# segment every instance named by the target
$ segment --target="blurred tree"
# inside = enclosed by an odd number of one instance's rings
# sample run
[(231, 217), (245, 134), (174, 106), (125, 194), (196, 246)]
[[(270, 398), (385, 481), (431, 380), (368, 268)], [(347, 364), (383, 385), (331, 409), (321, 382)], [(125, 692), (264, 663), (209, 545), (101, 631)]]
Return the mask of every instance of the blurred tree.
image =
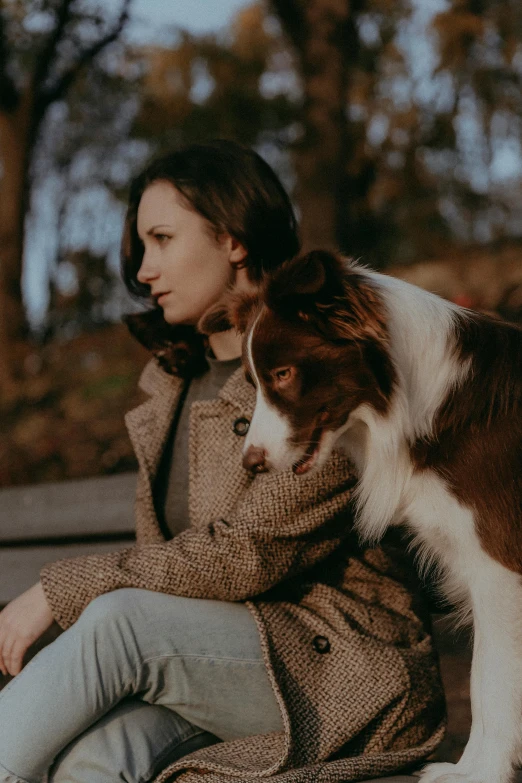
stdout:
[(433, 188), (445, 198), (445, 208), (455, 234), (464, 242), (491, 242), (510, 235), (521, 235), (522, 205), (522, 6), (509, 0), (455, 0), (449, 8), (434, 17), (433, 26), (438, 38), (439, 61), (437, 70), (449, 83), (449, 97), (445, 112), (440, 113), (441, 124), (452, 124), (454, 131), (453, 135), (438, 134), (437, 160), (451, 161), (451, 166), (433, 168), (437, 175)]
[[(408, 240), (419, 251), (418, 243), (411, 240), (411, 233), (421, 232), (424, 245), (427, 224), (444, 235), (443, 222), (438, 214), (432, 184), (418, 165), (417, 149), (421, 118), (414, 101), (414, 79), (411, 64), (400, 43), (416, 2), (407, 0), (271, 0), (271, 5), (295, 51), (304, 94), (301, 119), (303, 133), (292, 147), (297, 176), (296, 198), (301, 212), (305, 246), (329, 246), (359, 257), (377, 267), (387, 265), (399, 251), (404, 253)], [(403, 101), (407, 89), (412, 102)]]
[[(129, 306), (128, 298), (119, 274), (119, 245), (128, 184), (150, 152), (150, 142), (133, 137), (131, 130), (140, 102), (139, 78), (142, 71), (142, 57), (124, 43), (111, 47), (110, 56), (101, 57), (79, 75), (66, 99), (49, 114), (33, 164), (33, 195), (36, 205), (51, 194), (53, 201), (49, 219), (53, 226), (54, 242), (45, 259), (38, 259), (32, 251), (27, 260), (26, 274), (37, 274), (37, 264), (47, 290), (39, 293), (47, 312), (43, 318), (33, 319), (36, 335), (46, 341), (78, 332), (80, 327), (87, 330), (118, 319)], [(88, 285), (91, 275), (96, 296), (69, 299), (71, 289)], [(99, 263), (104, 263), (107, 286), (99, 287)], [(30, 224), (29, 239), (43, 231), (41, 216), (40, 225)], [(73, 307), (63, 308), (64, 301), (82, 306), (82, 311), (74, 317)], [(72, 257), (85, 259), (85, 264), (70, 263)], [(46, 271), (42, 275), (42, 261)], [(35, 206), (34, 212), (42, 212)]]
[(416, 0), (269, 0), (294, 51), (304, 93), (301, 136), (294, 145), (298, 200), (307, 245), (334, 245), (377, 266), (450, 252), (452, 242), (488, 242), (505, 237), (521, 236), (522, 213), (522, 6), (509, 0), (455, 0), (445, 7)]
[(389, 46), (381, 48), (379, 25), (374, 24), (373, 37), (380, 51), (371, 99), (360, 114), (366, 130), (367, 148), (375, 161), (377, 175), (369, 195), (372, 210), (384, 220), (378, 250), (389, 261), (403, 262), (449, 255), (456, 244), (486, 244), (504, 238), (519, 238), (522, 214), (522, 80), (522, 7), (507, 0), (486, 3), (473, 0), (455, 0), (439, 13), (439, 7), (408, 0), (409, 10), (403, 9)]
[(277, 141), (298, 116), (298, 103), (290, 96), (282, 93), (266, 94), (263, 89), (263, 76), (275, 67), (273, 61), (282, 48), (280, 37), (266, 30), (264, 6), (256, 3), (241, 10), (235, 18), (227, 40), (223, 41), (218, 35), (194, 36), (186, 32), (181, 33), (177, 44), (170, 48), (150, 47), (145, 53), (149, 65), (143, 78), (141, 107), (134, 130), (145, 138), (155, 140), (157, 150), (171, 148), (187, 142), (218, 136), (232, 138), (249, 145), (258, 145), (263, 138), (270, 136)]
[[(364, 0), (272, 0), (272, 5), (297, 53), (304, 91), (302, 122), (303, 130), (301, 138), (294, 146), (294, 158), (297, 176), (296, 196), (300, 207), (304, 248), (321, 247), (337, 247), (340, 239), (338, 228), (342, 224), (344, 233), (356, 242), (355, 232), (362, 231), (365, 211), (357, 208), (358, 196), (364, 198), (371, 176), (371, 167), (357, 165), (356, 139), (352, 135), (346, 111), (349, 79), (361, 52), (356, 27), (356, 16), (364, 7)], [(350, 204), (351, 215), (345, 207)], [(338, 219), (341, 208), (344, 216)]]
[(108, 269), (105, 256), (96, 256), (85, 250), (68, 253), (57, 266), (58, 276), (63, 281), (60, 288), (54, 280), (51, 286), (51, 299), (46, 327), (52, 335), (63, 333), (71, 335), (89, 331), (96, 322), (100, 324), (106, 321), (105, 309), (111, 300), (115, 283), (114, 277)]
[(72, 84), (86, 65), (119, 36), (127, 20), (130, 0), (123, 0), (117, 21), (109, 22), (105, 15), (74, 0), (4, 0), (0, 6), (0, 249), (0, 384), (5, 390), (13, 383), (14, 371), (12, 349), (14, 344), (26, 338), (27, 324), (21, 293), (21, 278), (24, 236), (24, 221), (28, 208), (31, 183), (31, 166), (41, 127), (49, 107), (66, 96)]

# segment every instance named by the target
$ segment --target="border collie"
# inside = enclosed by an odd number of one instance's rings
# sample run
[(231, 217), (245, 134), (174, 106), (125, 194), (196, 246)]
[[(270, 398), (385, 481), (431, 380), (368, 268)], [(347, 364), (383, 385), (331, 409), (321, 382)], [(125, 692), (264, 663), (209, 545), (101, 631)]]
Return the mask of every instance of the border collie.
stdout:
[(364, 539), (377, 542), (389, 526), (405, 522), (414, 534), (423, 564), (437, 562), (445, 594), (461, 608), (460, 617), (474, 622), (474, 646), (471, 679), (472, 727), (468, 743), (458, 764), (437, 763), (426, 766), (420, 783), (511, 783), (522, 747), (522, 328), (457, 306), (410, 284), (374, 272), (326, 251), (316, 251), (290, 261), (270, 276), (258, 293), (233, 298), (203, 326), (212, 331), (225, 318), (244, 334), (245, 373), (257, 389), (256, 407), (245, 442), (244, 467), (255, 471), (291, 469), (300, 476), (323, 466), (335, 444), (347, 452), (360, 475), (356, 495), (358, 529)]

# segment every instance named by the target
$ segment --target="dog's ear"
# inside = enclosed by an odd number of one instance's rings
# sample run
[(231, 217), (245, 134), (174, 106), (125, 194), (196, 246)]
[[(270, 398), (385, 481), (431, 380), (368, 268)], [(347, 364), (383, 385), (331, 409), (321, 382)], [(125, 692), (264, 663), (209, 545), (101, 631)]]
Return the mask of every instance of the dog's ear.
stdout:
[(346, 278), (343, 296), (329, 313), (328, 318), (328, 325), (334, 339), (346, 340), (352, 342), (365, 343), (370, 342), (384, 344), (388, 343), (388, 336), (386, 312), (382, 299), (378, 292), (368, 280), (356, 270), (350, 270)]
[(246, 331), (247, 327), (253, 316), (259, 307), (260, 301), (258, 293), (251, 293), (247, 294), (236, 294), (232, 303), (231, 310), (231, 316), (235, 327), (238, 332), (243, 333)]
[(197, 324), (197, 331), (207, 336), (216, 333), (227, 331), (232, 328), (232, 324), (230, 320), (229, 307), (227, 301), (224, 300), (217, 303), (210, 308), (202, 315)]
[(340, 256), (329, 251), (321, 250), (315, 250), (303, 256), (296, 257), (286, 262), (278, 269), (271, 274), (265, 286), (265, 300), (268, 306), (275, 311), (282, 310), (300, 310), (309, 306), (320, 304), (324, 305), (332, 301), (343, 293), (343, 283), (345, 272), (345, 265)]
[(203, 334), (209, 335), (234, 328), (240, 333), (244, 333), (254, 311), (259, 304), (259, 297), (257, 293), (242, 294), (230, 292), (218, 302), (206, 311), (200, 319), (197, 325), (197, 330)]
[(330, 340), (357, 342), (377, 341), (387, 343), (386, 317), (382, 300), (369, 279), (357, 266), (331, 251), (315, 250), (305, 255), (291, 259), (271, 274), (265, 286), (265, 300), (268, 306), (285, 317), (296, 318), (306, 322)]

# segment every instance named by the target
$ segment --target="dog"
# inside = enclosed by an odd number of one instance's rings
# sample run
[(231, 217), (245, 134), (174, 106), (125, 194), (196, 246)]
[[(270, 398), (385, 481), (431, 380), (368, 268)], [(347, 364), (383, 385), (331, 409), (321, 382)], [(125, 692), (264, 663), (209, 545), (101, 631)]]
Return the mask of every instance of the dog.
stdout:
[(460, 619), (474, 622), (474, 644), (471, 677), (472, 726), (468, 743), (458, 764), (432, 763), (423, 770), (420, 783), (511, 783), (521, 756), (522, 664), (522, 328), (461, 307), (410, 284), (373, 271), (333, 253), (318, 250), (286, 262), (254, 294), (232, 297), (207, 318), (206, 329), (218, 331), (232, 324), (243, 334), (245, 376), (256, 388), (256, 406), (245, 442), (243, 466), (252, 471), (291, 469), (303, 477), (323, 466), (335, 446), (346, 450), (360, 478), (356, 490), (356, 525), (363, 539), (377, 543), (389, 526), (406, 523), (414, 535), (422, 565), (436, 562), (443, 591), (460, 609)]

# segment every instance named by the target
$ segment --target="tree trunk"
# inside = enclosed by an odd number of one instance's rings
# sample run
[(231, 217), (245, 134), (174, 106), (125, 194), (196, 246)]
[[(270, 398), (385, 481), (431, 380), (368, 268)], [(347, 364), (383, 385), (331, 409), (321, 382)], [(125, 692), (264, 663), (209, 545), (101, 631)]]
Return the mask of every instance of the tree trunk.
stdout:
[(6, 20), (0, 9), (0, 395), (12, 393), (20, 368), (21, 348), (28, 335), (28, 326), (21, 288), (25, 217), (28, 211), (30, 190), (30, 166), (39, 130), (47, 109), (53, 102), (64, 98), (78, 73), (94, 59), (101, 51), (118, 38), (128, 19), (130, 0), (124, 0), (116, 24), (102, 37), (79, 50), (71, 63), (50, 85), (46, 84), (62, 42), (67, 39), (64, 32), (74, 15), (72, 8), (75, 0), (61, 0), (55, 9), (56, 24), (42, 49), (28, 87), (20, 94), (8, 68), (10, 55), (6, 32)]
[(296, 196), (301, 214), (301, 226), (304, 250), (319, 247), (336, 249), (337, 245), (337, 210), (338, 182), (347, 140), (345, 112), (347, 83), (347, 77), (342, 46), (350, 16), (349, 0), (312, 0), (304, 3), (304, 14), (307, 33), (303, 39), (301, 51), (301, 64), (305, 95), (303, 111), (304, 135), (294, 152), (297, 181)]
[(364, 140), (356, 138), (354, 130), (348, 119), (348, 92), (350, 73), (358, 59), (359, 47), (355, 16), (364, 4), (364, 0), (271, 0), (286, 33), (297, 51), (304, 92), (303, 118), (304, 132), (300, 141), (294, 146), (293, 157), (297, 176), (296, 197), (301, 217), (300, 223), (304, 250), (320, 247), (340, 250), (345, 253), (360, 254), (367, 239), (366, 217), (368, 213), (366, 199), (371, 179), (371, 169), (364, 155)]
[(20, 343), (26, 341), (28, 330), (27, 319), (22, 299), (21, 284), (23, 248), (24, 220), (27, 204), (29, 152), (31, 143), (31, 93), (28, 89), (22, 97), (16, 109), (11, 112), (0, 111), (0, 156), (1, 164), (0, 187), (0, 390), (9, 390), (18, 374), (16, 359)]

